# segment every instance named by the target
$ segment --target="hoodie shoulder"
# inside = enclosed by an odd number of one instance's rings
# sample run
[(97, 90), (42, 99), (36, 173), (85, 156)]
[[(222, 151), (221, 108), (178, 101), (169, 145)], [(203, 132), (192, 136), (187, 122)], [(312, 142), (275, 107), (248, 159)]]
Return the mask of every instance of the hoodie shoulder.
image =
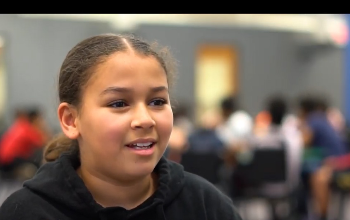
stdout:
[[(171, 175), (173, 179), (173, 183), (170, 187), (172, 196), (170, 196), (172, 203), (180, 203), (187, 207), (187, 216), (191, 212), (193, 212), (194, 216), (201, 216), (205, 219), (218, 220), (242, 220), (236, 209), (233, 204), (232, 200), (211, 183), (205, 179), (197, 175), (184, 171), (182, 165), (171, 161), (169, 161)], [(177, 190), (178, 195), (174, 195)], [(179, 209), (177, 213), (181, 212)], [(174, 182), (178, 184), (176, 186)], [(206, 216), (202, 216), (203, 213)]]
[(197, 175), (184, 171), (185, 177), (184, 193), (188, 194), (188, 195), (192, 194), (193, 198), (198, 198), (197, 203), (205, 207), (207, 213), (208, 219), (233, 220), (242, 220), (242, 219), (232, 201), (228, 196), (221, 191), (211, 183), (205, 179)]
[(2, 204), (0, 208), (0, 220), (30, 220), (39, 219), (52, 220), (63, 219), (61, 220), (70, 219), (79, 219), (79, 213), (65, 209), (65, 207), (53, 200), (48, 198), (44, 195), (33, 191), (26, 187), (24, 187), (10, 195)]
[(2, 204), (0, 208), (0, 219), (3, 220), (15, 220), (30, 219), (34, 219), (38, 217), (40, 217), (36, 214), (43, 211), (44, 210), (38, 210), (41, 206), (37, 203), (38, 199), (37, 196), (25, 188), (23, 188), (19, 190), (10, 195)]

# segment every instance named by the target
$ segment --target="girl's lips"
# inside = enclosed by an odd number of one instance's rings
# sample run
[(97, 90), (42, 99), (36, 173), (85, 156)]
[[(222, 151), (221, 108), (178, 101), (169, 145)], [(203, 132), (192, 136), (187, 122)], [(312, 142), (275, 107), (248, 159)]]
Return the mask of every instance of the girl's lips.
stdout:
[(125, 145), (129, 146), (139, 144), (154, 143), (156, 143), (156, 140), (152, 138), (141, 138), (137, 139)]
[(156, 143), (154, 142), (148, 147), (144, 147), (144, 148), (133, 145), (134, 146), (128, 145), (126, 145), (127, 149), (129, 149), (131, 152), (141, 156), (148, 156), (153, 154), (155, 150), (155, 147), (154, 147)]

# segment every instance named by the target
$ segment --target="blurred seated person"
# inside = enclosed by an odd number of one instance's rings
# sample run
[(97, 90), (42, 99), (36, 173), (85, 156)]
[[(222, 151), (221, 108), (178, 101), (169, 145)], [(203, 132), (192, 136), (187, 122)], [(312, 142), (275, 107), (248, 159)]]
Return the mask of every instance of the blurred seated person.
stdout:
[(323, 105), (321, 105), (318, 96), (312, 94), (304, 96), (299, 99), (299, 116), (302, 123), (300, 128), (302, 132), (306, 155), (303, 164), (303, 175), (307, 184), (310, 188), (311, 195), (316, 214), (319, 219), (326, 219), (327, 215), (330, 196), (330, 183), (331, 171), (328, 166), (324, 166), (324, 164), (327, 159), (341, 156), (346, 153), (346, 147), (340, 135), (334, 128), (328, 119), (328, 117)]
[(41, 161), (35, 161), (34, 158), (36, 152), (43, 148), (46, 143), (50, 137), (50, 135), (47, 128), (41, 113), (38, 109), (32, 109), (28, 110), (18, 110), (15, 119), (13, 123), (5, 132), (2, 137), (0, 141), (0, 166), (2, 171), (6, 173), (10, 173), (17, 172), (19, 167), (20, 167), (24, 164), (33, 164), (37, 169), (40, 165)]
[(327, 115), (328, 119), (335, 130), (341, 134), (343, 134), (345, 131), (346, 127), (345, 118), (341, 111), (338, 108), (334, 107), (329, 107), (331, 108), (327, 109)]
[(221, 154), (224, 148), (224, 144), (219, 138), (216, 132), (216, 129), (220, 122), (221, 121), (220, 114), (214, 110), (208, 110), (202, 115), (199, 126), (188, 138), (188, 151), (199, 153), (216, 153)]
[(328, 98), (323, 94), (319, 94), (317, 95), (313, 95), (315, 100), (317, 103), (319, 111), (324, 112), (330, 124), (334, 129), (343, 141), (346, 147), (346, 150), (349, 151), (349, 138), (345, 118), (340, 109), (334, 106), (330, 105)]
[(234, 167), (236, 163), (236, 155), (240, 152), (246, 150), (248, 138), (253, 131), (253, 120), (251, 116), (245, 111), (241, 109), (238, 105), (236, 97), (232, 96), (227, 96), (222, 99), (220, 104), (221, 110), (221, 121), (219, 125), (215, 129), (218, 137), (224, 145), (225, 147), (223, 156), (225, 164), (226, 173), (230, 173)]
[(174, 108), (174, 114), (173, 112), (174, 118), (174, 125), (182, 130), (187, 136), (189, 135), (193, 132), (194, 128), (194, 126), (188, 115), (188, 110), (187, 105), (183, 104), (180, 104)]
[(253, 130), (253, 120), (251, 116), (245, 111), (238, 107), (237, 98), (233, 96), (229, 96), (222, 99), (220, 104), (221, 110), (221, 123), (215, 128), (217, 136), (224, 146), (223, 153), (223, 159), (224, 163), (219, 172), (220, 180), (220, 187), (224, 193), (228, 194), (230, 190), (230, 183), (231, 175), (235, 168), (237, 160), (236, 159), (238, 154), (245, 151), (248, 146), (247, 144), (248, 138)]
[(164, 153), (165, 157), (172, 161), (179, 163), (181, 162), (181, 157), (183, 153), (187, 150), (188, 144), (188, 139), (187, 135), (184, 130), (180, 127), (174, 125), (169, 140), (168, 145)]
[(232, 96), (228, 96), (221, 101), (222, 121), (217, 127), (216, 130), (218, 136), (228, 150), (232, 152), (239, 151), (240, 149), (245, 147), (247, 139), (250, 135), (253, 129), (253, 120), (251, 116), (245, 111), (239, 108), (237, 103), (237, 99)]
[(285, 148), (286, 152), (286, 168), (287, 178), (285, 183), (269, 184), (265, 185), (262, 190), (270, 195), (285, 195), (295, 190), (299, 183), (299, 176), (303, 145), (302, 144), (302, 139), (301, 134), (297, 128), (297, 123), (291, 124), (291, 115), (288, 114), (288, 101), (283, 95), (272, 95), (267, 101), (265, 110), (258, 114), (255, 126), (255, 131), (252, 135), (249, 142), (249, 146), (253, 148), (269, 148), (274, 149)]
[(253, 128), (253, 132), (254, 136), (259, 136), (257, 137), (264, 136), (269, 132), (269, 128), (271, 124), (271, 115), (267, 110), (263, 110), (256, 115), (254, 122)]
[(188, 145), (188, 135), (192, 132), (193, 126), (187, 114), (187, 110), (186, 105), (177, 105), (179, 106), (175, 107), (173, 112), (174, 120), (172, 132), (169, 139), (168, 145), (164, 153), (164, 156), (170, 160), (176, 162), (180, 163), (181, 161), (181, 157), (183, 153), (187, 149)]

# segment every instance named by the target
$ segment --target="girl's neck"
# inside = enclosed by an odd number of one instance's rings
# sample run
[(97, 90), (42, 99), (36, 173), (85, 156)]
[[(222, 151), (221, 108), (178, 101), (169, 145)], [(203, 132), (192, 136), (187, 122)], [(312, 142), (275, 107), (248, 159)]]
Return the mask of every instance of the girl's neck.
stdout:
[(151, 196), (155, 191), (157, 187), (157, 176), (153, 173), (145, 177), (136, 180), (130, 181), (111, 180), (110, 178), (91, 172), (83, 167), (79, 167), (77, 170), (78, 174), (83, 181), (97, 203), (104, 207), (117, 207), (115, 206), (123, 207), (126, 209), (131, 209), (136, 207), (141, 204)]

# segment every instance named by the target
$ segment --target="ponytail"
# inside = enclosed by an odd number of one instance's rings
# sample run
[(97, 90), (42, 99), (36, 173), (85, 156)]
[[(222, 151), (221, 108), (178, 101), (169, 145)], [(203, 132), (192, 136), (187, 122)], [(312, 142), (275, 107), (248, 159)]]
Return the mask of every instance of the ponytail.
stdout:
[(59, 158), (61, 154), (66, 153), (71, 153), (76, 151), (78, 152), (79, 151), (78, 144), (77, 140), (72, 140), (67, 137), (62, 133), (53, 138), (49, 143), (45, 146), (43, 154), (43, 161), (44, 163), (54, 161)]

